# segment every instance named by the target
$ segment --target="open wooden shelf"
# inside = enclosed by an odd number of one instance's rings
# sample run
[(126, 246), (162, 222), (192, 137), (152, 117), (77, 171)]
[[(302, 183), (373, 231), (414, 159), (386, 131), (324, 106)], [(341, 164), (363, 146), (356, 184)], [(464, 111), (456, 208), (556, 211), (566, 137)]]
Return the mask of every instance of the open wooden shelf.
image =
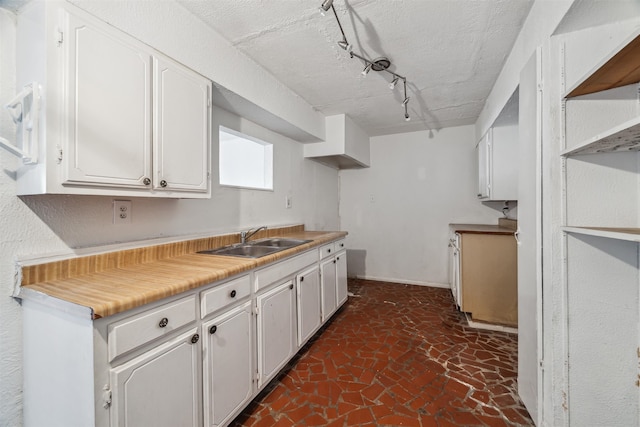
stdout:
[(566, 150), (562, 152), (562, 156), (568, 156), (582, 154), (588, 154), (610, 152), (619, 152), (640, 151), (640, 117), (636, 117), (609, 130), (602, 134), (600, 134), (583, 142), (577, 146)]
[(631, 228), (609, 227), (576, 227), (566, 226), (561, 228), (564, 232), (571, 233), (594, 236), (627, 241), (640, 242), (640, 228)]
[(591, 71), (571, 89), (570, 89), (565, 97), (568, 98), (589, 94), (640, 82), (640, 35), (636, 34), (633, 38), (623, 43), (621, 47), (613, 52), (611, 56), (607, 57)]

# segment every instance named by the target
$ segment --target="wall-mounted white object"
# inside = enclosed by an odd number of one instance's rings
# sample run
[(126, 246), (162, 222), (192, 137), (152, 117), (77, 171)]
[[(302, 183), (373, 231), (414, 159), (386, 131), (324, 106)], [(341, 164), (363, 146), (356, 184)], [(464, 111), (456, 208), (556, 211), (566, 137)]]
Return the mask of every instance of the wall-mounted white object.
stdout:
[(340, 114), (326, 117), (326, 138), (325, 142), (306, 144), (304, 147), (304, 156), (338, 169), (344, 169), (370, 167), (370, 147), (369, 136), (345, 114)]
[(28, 84), (10, 101), (4, 107), (9, 110), (13, 120), (18, 126), (15, 145), (6, 139), (0, 136), (0, 147), (14, 155), (21, 158), (24, 164), (35, 164), (38, 160), (38, 134), (40, 102), (40, 88), (37, 82), (33, 82)]

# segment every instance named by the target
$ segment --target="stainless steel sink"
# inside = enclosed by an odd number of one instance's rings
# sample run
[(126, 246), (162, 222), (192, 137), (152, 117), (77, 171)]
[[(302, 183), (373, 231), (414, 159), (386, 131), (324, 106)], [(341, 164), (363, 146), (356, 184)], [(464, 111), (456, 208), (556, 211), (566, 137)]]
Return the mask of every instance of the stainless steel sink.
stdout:
[(283, 250), (284, 248), (246, 244), (242, 245), (236, 245), (197, 252), (202, 254), (234, 256), (243, 257), (258, 258), (264, 256)]
[(312, 240), (306, 240), (279, 238), (268, 238), (255, 241), (249, 243), (233, 245), (207, 250), (197, 252), (203, 254), (242, 257), (257, 258), (298, 246), (311, 241)]
[(298, 246), (312, 241), (310, 240), (293, 239), (283, 238), (267, 238), (265, 239), (258, 240), (248, 243), (252, 245), (266, 246), (282, 248), (286, 249)]

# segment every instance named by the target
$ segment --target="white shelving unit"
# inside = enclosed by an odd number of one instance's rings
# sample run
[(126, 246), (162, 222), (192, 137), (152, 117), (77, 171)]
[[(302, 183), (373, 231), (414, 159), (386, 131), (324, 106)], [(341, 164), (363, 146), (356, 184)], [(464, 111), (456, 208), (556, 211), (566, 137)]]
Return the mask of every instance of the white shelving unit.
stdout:
[(595, 65), (572, 85), (564, 96), (564, 150), (560, 152), (564, 175), (562, 197), (564, 212), (561, 230), (565, 254), (564, 271), (566, 329), (566, 403), (569, 425), (640, 425), (640, 392), (637, 383), (640, 373), (640, 105), (638, 98), (640, 75), (640, 27), (630, 27), (609, 25), (585, 30), (566, 35), (563, 41), (564, 76), (576, 76), (585, 66), (585, 56)]
[(562, 156), (571, 156), (583, 154), (588, 154), (614, 152), (640, 151), (640, 117), (636, 117), (624, 123), (612, 128), (605, 133), (597, 135), (594, 137), (583, 142), (576, 147), (563, 151)]
[(592, 236), (635, 242), (640, 242), (640, 228), (625, 228), (603, 227), (576, 227), (566, 226), (561, 229), (567, 233), (571, 233)]

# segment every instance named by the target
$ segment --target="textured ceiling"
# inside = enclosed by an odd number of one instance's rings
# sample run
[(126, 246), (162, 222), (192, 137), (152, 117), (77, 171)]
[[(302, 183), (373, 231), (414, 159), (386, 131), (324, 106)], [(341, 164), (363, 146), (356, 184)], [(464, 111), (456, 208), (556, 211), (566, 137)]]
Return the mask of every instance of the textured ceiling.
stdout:
[(317, 12), (322, 0), (179, 0), (185, 7), (228, 40), (237, 48), (262, 66), (325, 115), (346, 113), (370, 135), (377, 135), (471, 124), (475, 122), (527, 15), (534, 0), (335, 0), (334, 4), (348, 40), (355, 46), (353, 51), (371, 59), (386, 55), (392, 62), (391, 70), (408, 78), (410, 122), (405, 122), (401, 102), (403, 97), (400, 85), (393, 91), (388, 88), (389, 74), (372, 72), (365, 78), (360, 73), (365, 66), (336, 45), (341, 38), (336, 20), (330, 11), (324, 16)]

